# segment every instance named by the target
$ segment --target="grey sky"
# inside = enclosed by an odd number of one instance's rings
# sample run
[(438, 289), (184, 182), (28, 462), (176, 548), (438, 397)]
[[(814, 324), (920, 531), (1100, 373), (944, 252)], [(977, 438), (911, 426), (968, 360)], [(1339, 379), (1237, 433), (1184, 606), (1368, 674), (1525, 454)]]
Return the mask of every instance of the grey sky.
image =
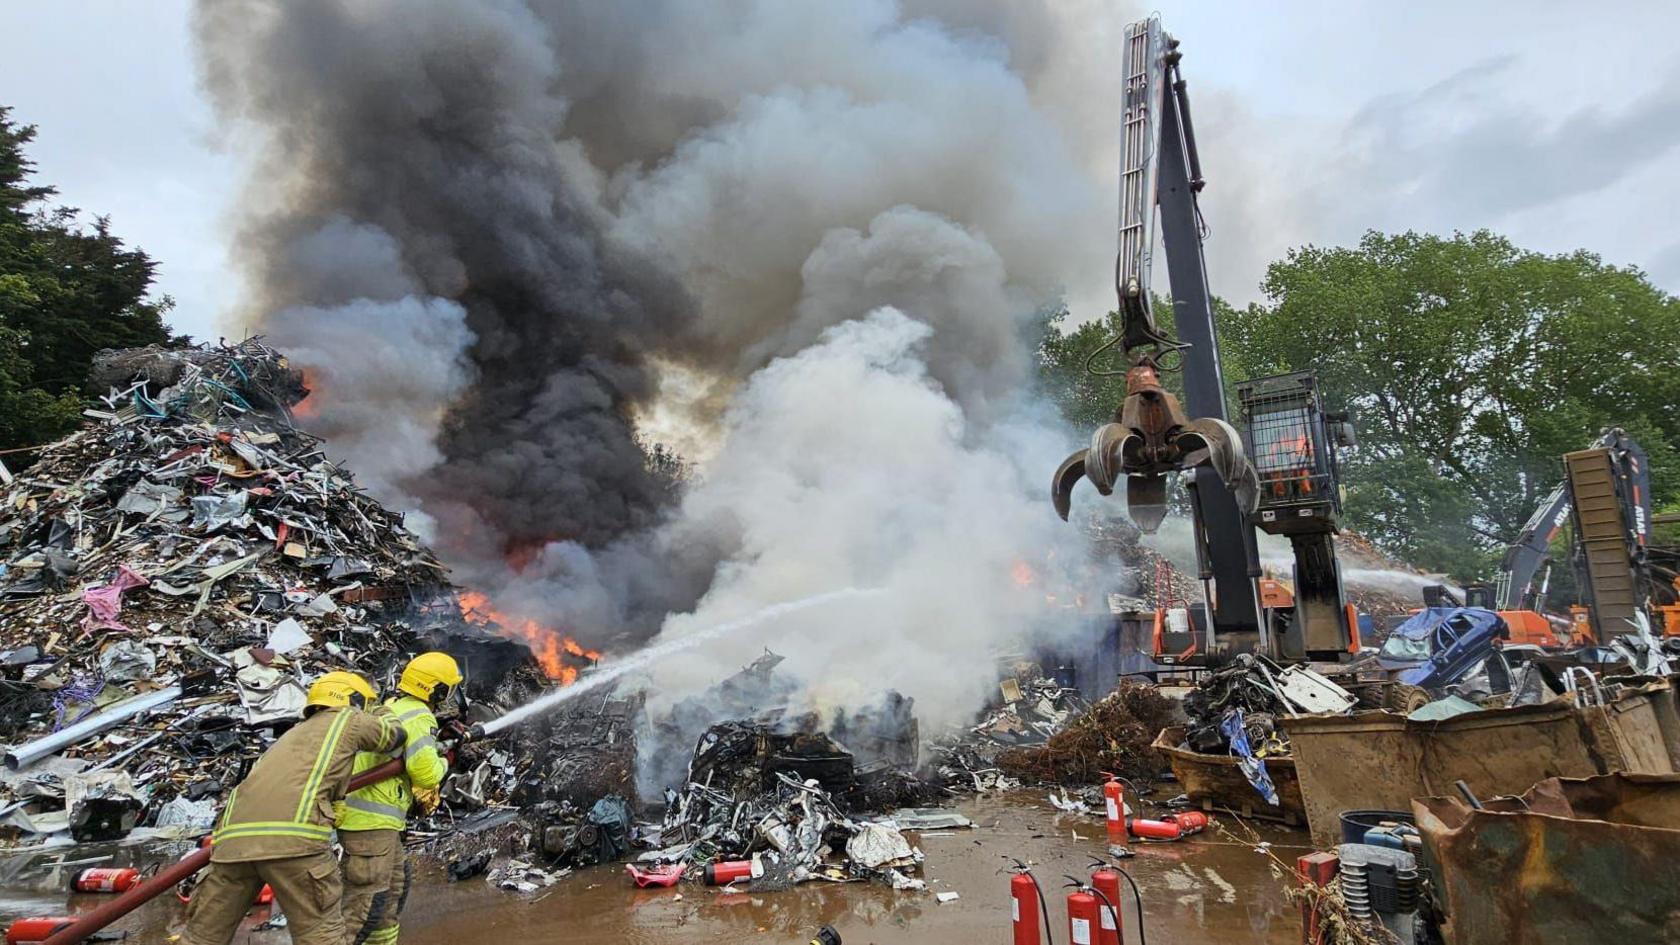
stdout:
[[(1680, 196), (1680, 46), (1673, 42), (1680, 10), (1659, 2), (1611, 4), (1604, 13), (1561, 2), (1313, 2), (1281, 4), (1159, 2), (1166, 27), (1182, 39), (1211, 184), (1204, 205), (1214, 231), (1208, 251), (1216, 292), (1237, 299), (1252, 298), (1264, 265), (1293, 244), (1351, 242), (1366, 228), (1444, 230), (1490, 227), (1531, 248), (1553, 252), (1585, 247), (1615, 264), (1639, 264), (1669, 291), (1680, 290), (1680, 236), (1671, 219)], [(240, 287), (225, 258), (229, 211), (241, 187), (242, 162), (214, 147), (209, 112), (195, 86), (184, 0), (80, 0), (63, 4), (9, 3), (0, 8), (0, 32), (15, 38), (0, 66), (0, 102), (15, 106), (17, 119), (41, 126), (34, 155), (41, 179), (59, 187), (64, 203), (111, 216), (114, 230), (160, 260), (159, 287), (176, 298), (175, 327), (201, 338), (215, 337), (217, 315), (231, 307)]]

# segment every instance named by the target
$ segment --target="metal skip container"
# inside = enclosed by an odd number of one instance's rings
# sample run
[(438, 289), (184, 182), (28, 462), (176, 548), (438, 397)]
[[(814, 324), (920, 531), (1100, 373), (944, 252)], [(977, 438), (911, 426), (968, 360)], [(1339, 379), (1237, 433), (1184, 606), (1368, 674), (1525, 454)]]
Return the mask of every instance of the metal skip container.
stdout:
[(1603, 773), (1575, 708), (1561, 701), (1547, 704), (1474, 712), (1441, 721), (1415, 722), (1390, 712), (1372, 711), (1346, 716), (1306, 716), (1280, 720), (1288, 735), (1306, 814), (1315, 844), (1328, 847), (1341, 840), (1340, 815), (1346, 810), (1407, 810), (1413, 798), (1446, 794), (1455, 780), (1464, 779), (1481, 797), (1522, 793), (1537, 782), (1555, 776), (1584, 777)]
[(1579, 779), (1546, 779), (1519, 797), (1483, 799), (1483, 810), (1474, 810), (1459, 797), (1422, 797), (1412, 804), (1424, 842), (1425, 857), (1446, 913), (1445, 936), (1449, 945), (1560, 942), (1669, 942), (1680, 940), (1680, 775), (1615, 774)]
[(1673, 715), (1674, 692), (1665, 681), (1625, 688), (1603, 703), (1577, 706), (1563, 700), (1510, 708), (1488, 709), (1439, 720), (1413, 720), (1387, 711), (1360, 712), (1350, 716), (1306, 716), (1280, 720), (1289, 737), (1307, 817), (1316, 844), (1329, 845), (1340, 839), (1340, 816), (1343, 811), (1373, 809), (1406, 810), (1412, 799), (1447, 794), (1455, 780), (1463, 780), (1481, 797), (1521, 794), (1539, 781), (1555, 777), (1581, 778), (1621, 771), (1645, 774), (1671, 774), (1677, 770), (1663, 729)]

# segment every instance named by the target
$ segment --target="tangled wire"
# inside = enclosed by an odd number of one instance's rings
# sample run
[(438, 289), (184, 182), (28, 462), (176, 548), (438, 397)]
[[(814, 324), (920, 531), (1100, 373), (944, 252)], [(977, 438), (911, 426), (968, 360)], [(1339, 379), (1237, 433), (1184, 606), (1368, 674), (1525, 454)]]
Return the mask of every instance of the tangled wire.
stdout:
[(1158, 732), (1172, 722), (1172, 703), (1151, 685), (1124, 685), (1094, 705), (1090, 710), (1055, 734), (1042, 746), (1013, 749), (998, 755), (997, 763), (1007, 774), (1025, 781), (1060, 783), (1088, 783), (1100, 780), (1106, 772), (1139, 778), (1152, 778), (1163, 768), (1163, 759), (1151, 746)]

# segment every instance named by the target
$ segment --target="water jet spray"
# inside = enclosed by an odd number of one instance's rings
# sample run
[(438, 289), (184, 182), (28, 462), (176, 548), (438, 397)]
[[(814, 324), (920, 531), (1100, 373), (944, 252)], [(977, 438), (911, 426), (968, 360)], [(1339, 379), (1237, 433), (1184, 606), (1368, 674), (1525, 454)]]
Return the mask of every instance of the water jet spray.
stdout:
[(786, 615), (848, 598), (861, 598), (882, 594), (881, 589), (844, 588), (768, 606), (739, 619), (711, 626), (691, 634), (655, 645), (631, 655), (623, 661), (547, 694), (496, 719), (473, 727), (467, 737), (475, 739), (493, 736), (507, 729), (553, 710), (564, 703), (613, 681), (633, 671), (650, 666), (671, 655), (691, 649), (699, 645)]

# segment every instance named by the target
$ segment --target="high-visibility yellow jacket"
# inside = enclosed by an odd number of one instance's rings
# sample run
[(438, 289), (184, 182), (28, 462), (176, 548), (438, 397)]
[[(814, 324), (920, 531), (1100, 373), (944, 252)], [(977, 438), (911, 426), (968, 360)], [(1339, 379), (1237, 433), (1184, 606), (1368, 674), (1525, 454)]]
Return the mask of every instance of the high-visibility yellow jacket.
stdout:
[(358, 772), (370, 769), (400, 755), (405, 760), (405, 772), (356, 791), (344, 800), (337, 823), (340, 830), (402, 830), (414, 799), (413, 788), (436, 789), (447, 773), (447, 762), (439, 750), (437, 738), (438, 722), (428, 706), (413, 696), (402, 694), (390, 699), (375, 711), (401, 725), (407, 736), (405, 743), (396, 753), (364, 753), (357, 756), (354, 770)]
[(231, 793), (213, 838), (212, 862), (241, 862), (302, 856), (328, 849), (333, 825), (334, 803), (344, 797), (358, 751), (399, 751), (404, 733), (393, 722), (353, 708), (322, 708), (287, 731), (259, 758), (244, 781)]

